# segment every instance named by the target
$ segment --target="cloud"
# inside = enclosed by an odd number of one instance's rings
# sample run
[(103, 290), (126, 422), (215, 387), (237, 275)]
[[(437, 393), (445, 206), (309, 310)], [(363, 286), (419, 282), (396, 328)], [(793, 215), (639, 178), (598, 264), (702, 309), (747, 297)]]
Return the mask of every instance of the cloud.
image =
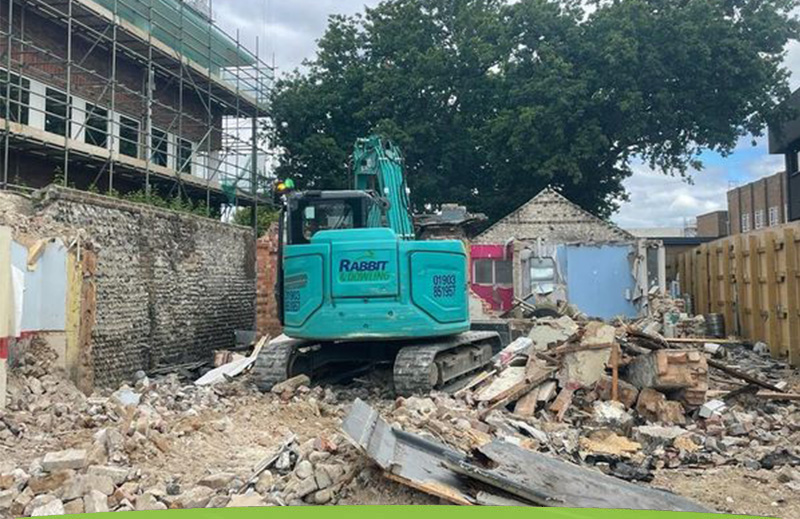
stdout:
[(344, 14), (349, 15), (364, 11), (365, 6), (373, 6), (379, 4), (378, 0), (214, 0), (213, 7), (217, 23), (227, 32), (235, 37), (238, 29), (242, 41), (250, 50), (255, 51), (256, 36), (259, 40), (259, 54), (266, 57), (265, 61), (271, 62), (273, 58), (276, 66), (280, 72), (289, 72), (300, 66), (304, 60), (314, 57), (318, 40), (324, 33), (329, 15)]
[(693, 184), (689, 184), (685, 179), (664, 175), (653, 171), (644, 165), (635, 165), (634, 175), (624, 183), (630, 195), (630, 199), (613, 218), (614, 222), (624, 228), (677, 227), (682, 227), (692, 219), (701, 214), (726, 208), (726, 193), (731, 187), (723, 168), (709, 167), (702, 171), (692, 173)]

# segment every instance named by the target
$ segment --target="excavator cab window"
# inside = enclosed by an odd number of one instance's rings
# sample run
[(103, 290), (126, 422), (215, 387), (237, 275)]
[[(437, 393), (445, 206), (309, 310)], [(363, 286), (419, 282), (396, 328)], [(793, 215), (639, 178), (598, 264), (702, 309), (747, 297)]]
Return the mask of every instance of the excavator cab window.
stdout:
[(364, 193), (355, 194), (337, 197), (313, 194), (300, 197), (290, 202), (289, 213), (289, 244), (308, 244), (315, 234), (321, 231), (355, 229), (371, 227), (369, 215), (374, 214), (375, 204), (374, 200)]

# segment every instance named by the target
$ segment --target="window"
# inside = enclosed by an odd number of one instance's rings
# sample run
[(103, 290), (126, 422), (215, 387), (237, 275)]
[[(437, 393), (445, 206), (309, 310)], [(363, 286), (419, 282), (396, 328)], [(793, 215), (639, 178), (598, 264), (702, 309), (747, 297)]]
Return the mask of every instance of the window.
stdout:
[(477, 259), (473, 261), (473, 283), (480, 285), (500, 285), (511, 286), (513, 283), (513, 268), (511, 260)]
[(539, 295), (546, 295), (551, 293), (555, 290), (557, 272), (554, 258), (546, 257), (544, 258), (531, 258), (530, 263), (531, 293)]
[(29, 120), (30, 92), (30, 81), (19, 76), (13, 73), (9, 75), (6, 71), (0, 71), (0, 118), (6, 118), (6, 97), (10, 99), (8, 115), (10, 121), (27, 125)]
[(47, 87), (46, 91), (45, 112), (45, 131), (63, 136), (67, 136), (68, 122), (71, 116), (69, 103), (66, 94)]
[(133, 119), (121, 115), (120, 120), (120, 154), (135, 158), (139, 158), (139, 137), (140, 123)]
[(743, 214), (741, 218), (741, 233), (745, 233), (750, 231), (750, 214)]
[(769, 227), (780, 225), (780, 211), (778, 206), (774, 206), (769, 208)]
[(507, 260), (498, 260), (494, 262), (495, 272), (495, 282), (499, 285), (507, 285), (509, 286), (513, 284), (513, 271), (512, 262)]
[(87, 103), (85, 111), (86, 118), (85, 125), (85, 134), (84, 141), (88, 144), (101, 147), (106, 149), (108, 142), (108, 112), (106, 109)]
[(493, 260), (489, 259), (478, 259), (473, 262), (474, 275), (473, 276), (473, 283), (480, 285), (494, 285), (493, 270)]
[(293, 197), (289, 202), (289, 244), (307, 244), (319, 232), (323, 231), (368, 228), (368, 217), (373, 209), (384, 210), (371, 197), (365, 194), (359, 194), (355, 196), (328, 197), (308, 196)]
[(756, 231), (765, 227), (765, 219), (764, 210), (756, 210), (754, 217), (754, 224)]
[(178, 168), (180, 172), (190, 174), (192, 173), (193, 145), (191, 141), (178, 138)]
[(152, 129), (151, 146), (151, 161), (158, 166), (167, 167), (168, 165), (168, 137), (166, 132), (154, 128)]

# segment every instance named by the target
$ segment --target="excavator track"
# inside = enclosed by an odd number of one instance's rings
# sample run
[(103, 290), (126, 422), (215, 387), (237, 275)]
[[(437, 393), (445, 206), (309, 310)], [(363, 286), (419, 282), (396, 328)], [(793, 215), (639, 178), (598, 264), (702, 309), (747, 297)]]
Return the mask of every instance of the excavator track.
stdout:
[(273, 386), (286, 380), (289, 376), (294, 358), (301, 343), (293, 340), (285, 341), (271, 343), (260, 352), (257, 358), (253, 369), (254, 377), (258, 389), (264, 392), (271, 390)]
[(382, 357), (384, 362), (394, 360), (394, 388), (397, 395), (404, 396), (427, 393), (435, 389), (444, 390), (448, 384), (489, 364), (493, 355), (501, 349), (501, 337), (495, 332), (473, 331), (441, 339), (426, 339), (421, 345), (419, 341), (384, 341), (379, 344), (365, 342), (321, 344), (302, 340), (287, 340), (271, 343), (260, 352), (254, 367), (254, 379), (260, 391), (270, 391), (274, 385), (301, 373), (307, 374), (314, 380), (319, 368), (330, 367), (331, 363), (342, 362), (350, 363), (375, 361)]
[(500, 336), (494, 332), (467, 332), (454, 336), (421, 345), (406, 346), (399, 351), (394, 364), (394, 383), (395, 393), (401, 396), (410, 396), (416, 394), (425, 394), (435, 389), (443, 390), (450, 383), (489, 364), (494, 353), (501, 349)]

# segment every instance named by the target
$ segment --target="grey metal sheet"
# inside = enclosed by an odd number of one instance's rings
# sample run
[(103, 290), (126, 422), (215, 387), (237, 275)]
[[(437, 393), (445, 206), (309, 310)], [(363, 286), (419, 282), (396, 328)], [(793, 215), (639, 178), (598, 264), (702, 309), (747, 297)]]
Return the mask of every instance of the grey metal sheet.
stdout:
[(454, 471), (486, 483), (543, 506), (555, 506), (571, 508), (590, 508), (700, 512), (709, 513), (713, 511), (693, 501), (665, 491), (633, 484), (556, 458), (524, 449), (502, 441), (495, 441), (477, 450), (491, 462), (484, 466), (470, 460), (446, 461), (446, 465)]
[(424, 439), (417, 436), (394, 429), (371, 407), (359, 399), (355, 401), (349, 414), (343, 424), (343, 430), (360, 449), (385, 471), (388, 477), (399, 482), (457, 504), (474, 504), (474, 499), (468, 495), (466, 482), (456, 474), (443, 466), (443, 460), (464, 461), (466, 456), (442, 444)]

